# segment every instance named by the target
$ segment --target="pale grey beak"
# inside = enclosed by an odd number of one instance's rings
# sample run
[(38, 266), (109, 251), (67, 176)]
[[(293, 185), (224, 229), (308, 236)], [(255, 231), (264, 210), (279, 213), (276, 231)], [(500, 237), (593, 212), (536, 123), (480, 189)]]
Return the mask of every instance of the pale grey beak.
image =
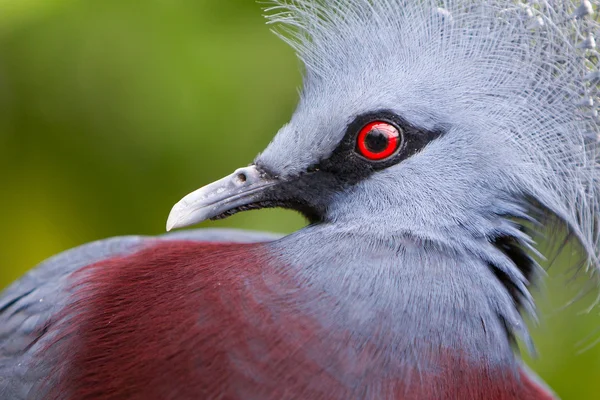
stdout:
[(173, 207), (167, 221), (167, 231), (192, 225), (223, 214), (241, 207), (248, 206), (260, 200), (265, 189), (277, 184), (276, 180), (268, 177), (255, 166), (251, 165), (237, 170), (232, 174), (199, 189), (187, 195)]

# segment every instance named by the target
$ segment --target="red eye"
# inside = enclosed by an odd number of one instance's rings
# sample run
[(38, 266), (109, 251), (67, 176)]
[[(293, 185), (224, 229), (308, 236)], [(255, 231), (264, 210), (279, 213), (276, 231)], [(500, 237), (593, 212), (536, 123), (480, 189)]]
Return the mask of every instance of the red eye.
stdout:
[(382, 160), (394, 154), (400, 145), (400, 132), (395, 126), (389, 123), (381, 121), (375, 121), (362, 128), (358, 136), (357, 143), (357, 149), (362, 156), (370, 160)]

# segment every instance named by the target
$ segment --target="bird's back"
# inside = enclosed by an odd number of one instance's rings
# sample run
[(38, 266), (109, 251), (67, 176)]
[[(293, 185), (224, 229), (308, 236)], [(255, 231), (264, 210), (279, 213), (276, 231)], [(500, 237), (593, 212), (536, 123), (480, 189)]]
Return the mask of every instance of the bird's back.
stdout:
[[(480, 369), (456, 353), (430, 354), (433, 368), (417, 370), (404, 360), (391, 360), (384, 355), (385, 332), (378, 338), (370, 338), (351, 331), (326, 326), (310, 311), (337, 307), (327, 294), (304, 284), (292, 275), (292, 269), (278, 267), (273, 261), (272, 249), (265, 243), (218, 243), (203, 241), (210, 238), (209, 231), (164, 240), (134, 237), (108, 240), (67, 252), (44, 264), (7, 291), (2, 299), (2, 326), (6, 327), (0, 351), (5, 381), (0, 386), (4, 398), (101, 399), (436, 399), (548, 399), (552, 398), (523, 371)], [(242, 236), (227, 241), (265, 240), (268, 236)], [(39, 307), (46, 299), (51, 300), (55, 307)]]

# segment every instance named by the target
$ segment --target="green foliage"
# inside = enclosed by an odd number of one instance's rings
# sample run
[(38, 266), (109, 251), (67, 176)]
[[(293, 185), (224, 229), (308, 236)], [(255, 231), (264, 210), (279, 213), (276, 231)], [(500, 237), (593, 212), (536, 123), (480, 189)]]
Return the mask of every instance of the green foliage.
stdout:
[[(141, 2), (130, 0), (0, 0), (0, 219), (3, 224), (0, 243), (0, 289), (48, 256), (85, 242), (110, 236), (130, 234), (161, 234), (171, 206), (185, 194), (250, 162), (294, 111), (301, 69), (291, 50), (270, 33), (263, 20), (259, 6), (248, 0), (148, 0)], [(581, 285), (565, 286), (564, 257), (551, 269), (547, 287), (541, 290), (542, 325), (533, 329), (540, 357), (530, 363), (564, 399), (595, 399), (600, 390), (600, 345), (578, 355), (578, 341), (600, 337), (598, 313), (575, 315), (586, 306), (582, 301), (560, 312), (558, 308), (574, 297)], [(225, 221), (203, 224), (288, 232), (300, 228), (304, 222), (298, 215), (278, 209), (239, 214)]]
[[(1, 252), (0, 287), (49, 255), (81, 243), (108, 236), (137, 233), (154, 234), (162, 233), (170, 207), (184, 194), (252, 161), (294, 109), (301, 70), (291, 51), (265, 28), (259, 6), (246, 1), (149, 1), (145, 2), (119, 1), (54, 1), (55, 7), (25, 7), (19, 7), (18, 23), (6, 22), (10, 29), (0, 30), (0, 158), (2, 194), (0, 201), (3, 225)], [(217, 224), (290, 232), (303, 224), (301, 217), (280, 210), (243, 214)], [(0, 9), (15, 1), (0, 1)]]

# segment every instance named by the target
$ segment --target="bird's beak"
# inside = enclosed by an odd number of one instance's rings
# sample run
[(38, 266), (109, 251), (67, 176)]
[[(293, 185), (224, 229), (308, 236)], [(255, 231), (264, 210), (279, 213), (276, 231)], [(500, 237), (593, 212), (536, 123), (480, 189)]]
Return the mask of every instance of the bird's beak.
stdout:
[(187, 195), (172, 208), (167, 223), (167, 231), (192, 225), (208, 219), (231, 213), (241, 209), (252, 208), (252, 205), (264, 200), (265, 189), (277, 185), (277, 180), (269, 177), (255, 166), (251, 165), (237, 170), (232, 174), (199, 189)]

